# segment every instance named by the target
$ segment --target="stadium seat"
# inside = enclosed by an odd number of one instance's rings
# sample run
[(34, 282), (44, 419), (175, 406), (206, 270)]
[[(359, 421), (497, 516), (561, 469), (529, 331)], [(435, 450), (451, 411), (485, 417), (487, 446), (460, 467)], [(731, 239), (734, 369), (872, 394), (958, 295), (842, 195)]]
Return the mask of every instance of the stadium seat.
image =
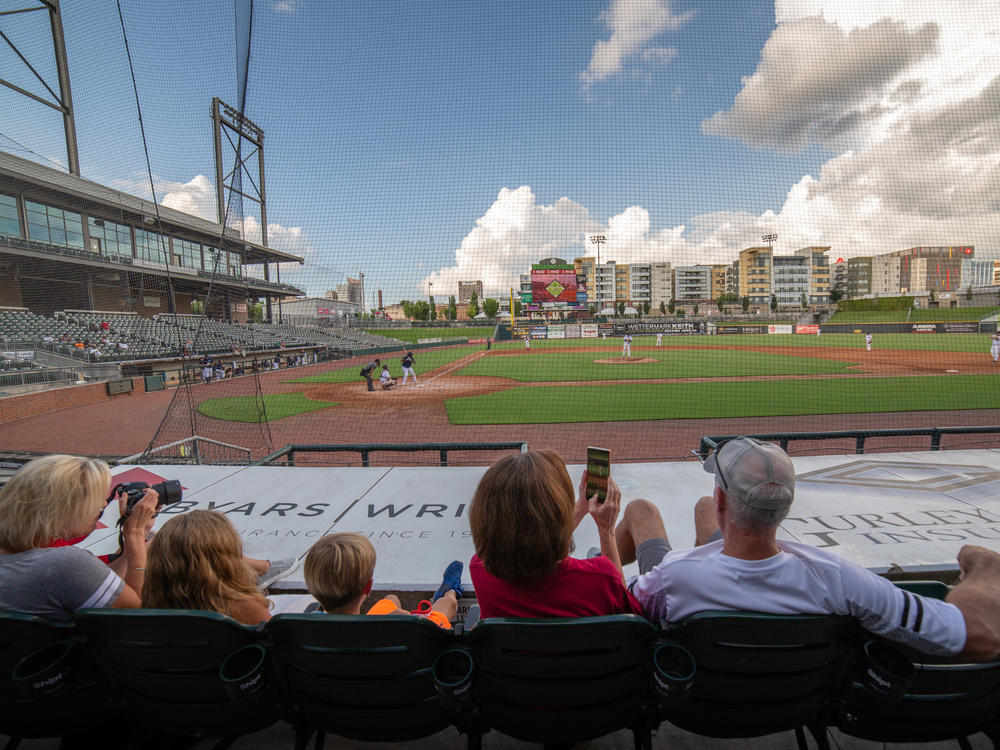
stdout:
[(650, 748), (652, 730), (656, 725), (652, 686), (652, 646), (658, 632), (646, 620), (633, 614), (571, 619), (534, 619), (494, 618), (482, 620), (466, 634), (475, 666), (473, 684), (477, 721), (469, 729), (470, 747), (478, 747), (481, 734), (492, 729), (521, 740), (539, 743), (571, 744), (597, 738), (627, 727), (632, 730), (637, 748)]
[[(8, 612), (0, 614), (0, 733), (9, 737), (8, 748), (14, 747), (21, 738), (50, 738), (88, 731), (113, 721), (118, 706), (100, 672), (81, 643), (75, 627), (69, 623), (57, 623), (33, 616)], [(41, 650), (47, 647), (57, 656), (65, 654), (63, 663), (68, 665), (62, 687), (45, 694), (40, 693), (30, 698), (15, 682), (14, 673), (18, 666), (18, 677), (26, 677), (54, 661)], [(33, 655), (34, 664), (24, 658)], [(41, 675), (40, 680), (55, 683)]]
[(89, 647), (125, 700), (131, 717), (143, 728), (189, 736), (224, 738), (220, 746), (224, 747), (236, 737), (263, 729), (277, 722), (280, 717), (276, 675), (271, 675), (267, 685), (245, 701), (231, 701), (220, 677), (220, 667), (228, 657), (242, 647), (265, 644), (261, 631), (214, 612), (171, 610), (114, 610), (88, 609), (77, 613), (75, 620)]
[(860, 629), (853, 617), (839, 616), (768, 615), (742, 612), (705, 612), (669, 626), (665, 632), (688, 648), (697, 659), (697, 670), (687, 704), (664, 711), (664, 718), (677, 726), (700, 735), (723, 738), (754, 737), (793, 730), (800, 748), (806, 748), (804, 727), (816, 728), (814, 734), (822, 747), (826, 747), (825, 731), (834, 698), (846, 682), (848, 668), (860, 641)]
[(324, 732), (358, 740), (387, 742), (417, 739), (436, 733), (453, 723), (457, 717), (439, 704), (431, 672), (434, 661), (443, 650), (457, 643), (457, 637), (427, 620), (408, 616), (347, 616), (279, 614), (265, 627), (275, 646), (275, 653), (296, 711), (296, 748), (304, 748), (312, 732), (319, 732), (317, 748), (322, 746)]
[[(1000, 661), (972, 664), (957, 663), (955, 659), (935, 658), (892, 644), (909, 655), (915, 668), (914, 679), (898, 702), (888, 702), (868, 692), (856, 681), (850, 682), (836, 713), (835, 723), (843, 733), (855, 737), (882, 742), (933, 742), (955, 739), (963, 749), (969, 747), (968, 737), (984, 730), (996, 745), (1000, 740), (1000, 727), (997, 723), (1000, 712)], [(901, 588), (923, 595), (942, 599), (949, 589), (945, 584), (933, 581), (897, 582)]]

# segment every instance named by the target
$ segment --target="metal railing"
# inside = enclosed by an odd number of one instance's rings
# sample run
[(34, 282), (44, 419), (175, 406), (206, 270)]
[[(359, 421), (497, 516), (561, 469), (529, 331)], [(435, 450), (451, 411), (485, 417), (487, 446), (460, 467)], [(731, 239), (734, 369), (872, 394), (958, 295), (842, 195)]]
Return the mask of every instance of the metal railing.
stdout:
[(162, 445), (145, 452), (118, 459), (115, 464), (182, 464), (205, 465), (248, 465), (252, 456), (249, 449), (208, 438), (193, 436)]
[(296, 453), (338, 453), (351, 452), (361, 454), (362, 467), (369, 467), (371, 452), (405, 452), (438, 451), (441, 466), (448, 466), (448, 455), (450, 451), (486, 451), (517, 450), (523, 452), (528, 450), (527, 442), (519, 441), (491, 443), (436, 443), (414, 444), (358, 444), (344, 445), (322, 444), (291, 444), (253, 463), (256, 466), (276, 463), (284, 459), (285, 466), (296, 466)]
[[(937, 451), (941, 449), (941, 438), (945, 435), (980, 434), (1000, 434), (1000, 426), (966, 426), (960, 427), (880, 429), (876, 430), (850, 430), (825, 432), (777, 433), (757, 433), (746, 436), (760, 440), (778, 443), (783, 450), (787, 451), (790, 441), (809, 441), (851, 439), (855, 439), (855, 454), (864, 454), (866, 440), (870, 438), (880, 438), (910, 436), (926, 437), (930, 439), (929, 451)], [(739, 437), (739, 435), (727, 435), (723, 436), (705, 436), (701, 438), (699, 449), (691, 451), (699, 460), (703, 460), (723, 442)]]

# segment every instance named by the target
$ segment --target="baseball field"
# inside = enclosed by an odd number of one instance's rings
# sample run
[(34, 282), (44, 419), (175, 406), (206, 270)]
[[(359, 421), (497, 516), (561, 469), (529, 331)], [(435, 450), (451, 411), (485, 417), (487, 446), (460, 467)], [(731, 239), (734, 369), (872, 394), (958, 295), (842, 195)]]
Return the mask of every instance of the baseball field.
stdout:
[[(996, 424), (1000, 423), (1000, 368), (990, 358), (988, 334), (878, 334), (867, 352), (862, 334), (665, 336), (660, 346), (653, 335), (635, 337), (630, 357), (622, 356), (622, 339), (554, 339), (495, 343), (488, 352), (483, 344), (448, 344), (415, 351), (417, 382), (369, 392), (358, 370), (374, 357), (362, 357), (262, 374), (258, 383), (250, 376), (115, 402), (113, 425), (104, 405), (80, 406), (0, 425), (0, 445), (32, 450), (71, 450), (109, 455), (126, 454), (148, 441), (159, 423), (166, 425), (157, 442), (169, 436), (173, 419), (178, 437), (194, 434), (248, 447), (259, 457), (288, 443), (415, 443), (526, 440), (534, 447), (553, 447), (573, 461), (589, 443), (614, 445), (618, 459), (646, 460), (687, 458), (701, 435)], [(400, 351), (379, 355), (394, 377), (401, 378)], [(87, 433), (65, 429), (70, 423), (88, 423)], [(825, 450), (851, 450), (846, 443), (824, 446)], [(986, 445), (991, 438), (978, 435), (976, 445)]]

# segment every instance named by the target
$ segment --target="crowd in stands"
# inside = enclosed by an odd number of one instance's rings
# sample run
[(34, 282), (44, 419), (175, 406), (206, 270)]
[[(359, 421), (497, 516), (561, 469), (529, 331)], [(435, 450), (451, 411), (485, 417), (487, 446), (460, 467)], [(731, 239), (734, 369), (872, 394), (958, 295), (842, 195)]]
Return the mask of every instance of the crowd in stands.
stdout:
[(218, 320), (199, 315), (162, 314), (147, 318), (131, 313), (72, 311), (58, 312), (50, 317), (19, 309), (0, 310), (0, 341), (34, 346), (59, 354), (89, 361), (115, 361), (220, 354), (239, 350), (245, 353), (274, 350), (280, 348), (321, 347), (346, 353), (357, 349), (401, 345), (398, 340), (356, 330), (248, 322), (244, 323)]
[[(606, 497), (587, 496), (587, 472), (575, 489), (562, 458), (552, 450), (528, 451), (502, 457), (484, 473), (470, 501), (470, 527), (475, 549), (469, 570), (482, 617), (575, 617), (636, 613), (658, 624), (678, 622), (698, 612), (724, 610), (780, 614), (839, 614), (853, 617), (866, 630), (925, 653), (977, 662), (1000, 658), (1000, 553), (966, 544), (956, 554), (961, 576), (944, 601), (919, 596), (823, 548), (777, 539), (778, 528), (793, 504), (796, 474), (787, 453), (775, 445), (743, 436), (720, 445), (703, 466), (714, 478), (714, 491), (693, 503), (697, 543), (690, 549), (672, 550), (657, 506), (641, 498), (624, 504), (617, 484), (609, 478)], [(108, 492), (112, 481), (107, 464), (93, 459), (54, 455), (28, 462), (0, 491), (0, 608), (65, 621), (85, 607), (137, 607), (210, 610), (254, 626), (270, 619), (272, 607), (264, 587), (295, 569), (297, 561), (254, 560), (244, 555), (239, 534), (225, 515), (213, 510), (194, 510), (173, 516), (154, 534), (150, 533), (161, 498), (148, 488), (133, 505)], [(365, 535), (337, 532), (318, 539), (304, 558), (304, 579), (315, 601), (306, 611), (360, 615), (374, 587), (377, 551)], [(424, 617), (443, 628), (452, 628), (462, 593), (462, 561), (450, 562), (436, 593), (410, 613), (394, 595), (381, 598), (366, 613)], [(102, 559), (74, 545), (94, 530), (104, 509), (115, 502), (121, 517), (120, 551)], [(601, 543), (581, 557), (574, 557), (573, 532), (590, 517)], [(637, 561), (639, 574), (626, 581), (622, 565)]]

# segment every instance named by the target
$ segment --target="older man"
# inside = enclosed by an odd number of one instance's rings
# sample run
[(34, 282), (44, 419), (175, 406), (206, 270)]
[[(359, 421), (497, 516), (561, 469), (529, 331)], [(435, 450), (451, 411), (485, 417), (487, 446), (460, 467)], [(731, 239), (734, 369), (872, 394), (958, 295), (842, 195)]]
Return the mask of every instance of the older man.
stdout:
[[(1000, 555), (984, 548), (966, 545), (957, 555), (962, 578), (944, 601), (929, 599), (899, 589), (889, 581), (833, 553), (801, 543), (777, 540), (777, 531), (793, 502), (795, 474), (790, 458), (778, 446), (743, 436), (721, 445), (703, 466), (716, 477), (714, 495), (701, 498), (695, 507), (696, 546), (691, 549), (667, 553), (661, 562), (629, 586), (651, 621), (677, 621), (704, 610), (745, 610), (776, 614), (837, 614), (854, 616), (865, 629), (931, 654), (957, 655), (974, 660), (991, 660), (1000, 653)], [(666, 544), (666, 535), (655, 508), (646, 501), (632, 501), (616, 533), (623, 564)]]

